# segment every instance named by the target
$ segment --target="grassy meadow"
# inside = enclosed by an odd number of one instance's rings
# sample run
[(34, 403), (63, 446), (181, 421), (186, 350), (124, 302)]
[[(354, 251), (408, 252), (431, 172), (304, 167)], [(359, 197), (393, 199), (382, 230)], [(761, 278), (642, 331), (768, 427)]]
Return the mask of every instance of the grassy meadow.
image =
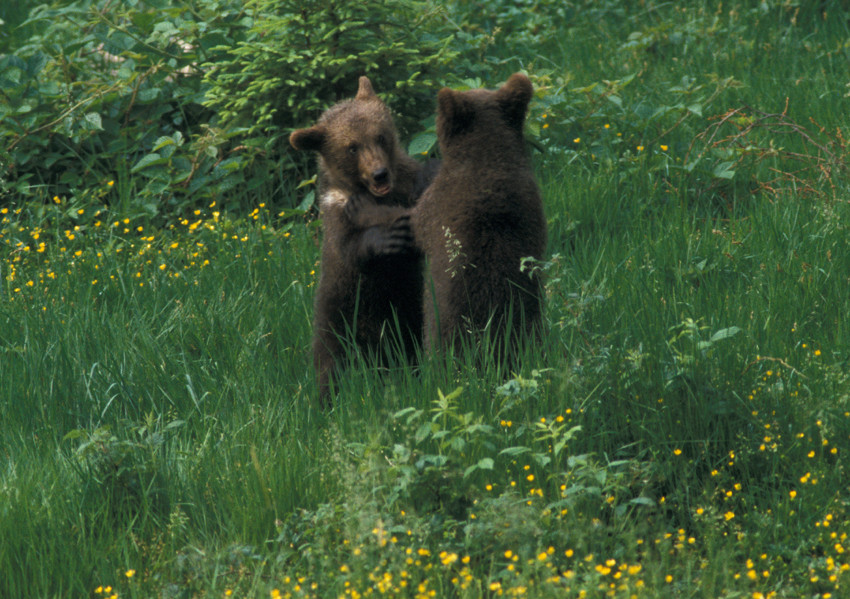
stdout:
[[(526, 127), (549, 224), (545, 311), (547, 332), (541, 345), (526, 348), (519, 372), (500, 373), (461, 351), (379, 371), (353, 364), (331, 411), (319, 410), (309, 352), (321, 228), (313, 211), (296, 210), (306, 189), (297, 176), (187, 201), (168, 217), (139, 207), (142, 173), (103, 163), (99, 184), (59, 190), (44, 185), (40, 202), (8, 190), (0, 196), (0, 597), (184, 598), (205, 597), (573, 597), (838, 598), (850, 596), (850, 152), (846, 141), (850, 98), (850, 13), (842, 3), (733, 2), (497, 2), (491, 12), (469, 2), (447, 2), (439, 17), (455, 28), (456, 69), (445, 85), (495, 87), (517, 69), (529, 73), (537, 89)], [(14, 52), (17, 42), (6, 35), (0, 52)], [(427, 135), (429, 114), (414, 115)]]

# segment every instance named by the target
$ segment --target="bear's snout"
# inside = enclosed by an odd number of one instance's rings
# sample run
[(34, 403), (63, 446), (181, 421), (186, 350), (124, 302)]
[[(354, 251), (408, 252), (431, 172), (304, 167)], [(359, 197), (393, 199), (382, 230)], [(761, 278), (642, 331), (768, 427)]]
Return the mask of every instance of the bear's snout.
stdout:
[(377, 185), (381, 185), (389, 182), (389, 172), (386, 167), (382, 167), (372, 172), (372, 179)]
[(381, 197), (389, 194), (392, 190), (392, 181), (390, 170), (385, 166), (381, 166), (371, 171), (369, 175), (367, 181), (368, 188), (373, 195), (377, 197)]

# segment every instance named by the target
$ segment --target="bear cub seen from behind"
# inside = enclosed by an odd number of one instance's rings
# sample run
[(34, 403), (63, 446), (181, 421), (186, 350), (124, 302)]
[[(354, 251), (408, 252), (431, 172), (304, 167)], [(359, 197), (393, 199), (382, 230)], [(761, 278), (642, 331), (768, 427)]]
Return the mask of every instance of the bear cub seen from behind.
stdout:
[[(331, 387), (349, 355), (346, 339), (353, 339), (358, 352), (383, 356), (392, 347), (400, 347), (411, 360), (421, 339), (422, 317), (422, 286), (419, 255), (414, 248), (409, 218), (406, 212), (427, 184), (423, 179), (431, 173), (402, 150), (390, 111), (375, 93), (368, 78), (360, 77), (357, 95), (352, 99), (343, 101), (328, 109), (313, 127), (294, 131), (289, 138), (294, 149), (318, 152), (319, 171), (319, 204), (324, 232), (321, 256), (321, 269), (314, 307), (313, 359), (318, 379), (320, 399), (324, 407), (329, 405)], [(362, 204), (361, 197), (380, 207), (381, 211), (353, 208)]]
[(512, 367), (519, 340), (539, 333), (542, 323), (542, 286), (539, 274), (521, 271), (521, 262), (524, 257), (543, 258), (547, 241), (547, 227), (540, 195), (525, 148), (523, 129), (527, 109), (533, 93), (532, 84), (524, 74), (516, 73), (496, 91), (482, 89), (460, 92), (445, 88), (438, 93), (437, 132), (442, 159), (439, 172), (410, 213), (416, 242), (426, 258), (428, 265), (424, 282), (424, 327), (425, 345), (429, 352), (462, 340), (480, 341), (488, 327), (495, 358)]
[(524, 257), (543, 258), (547, 242), (547, 226), (541, 198), (526, 151), (523, 130), (527, 109), (533, 94), (532, 84), (525, 75), (516, 72), (496, 91), (480, 89), (460, 92), (445, 88), (438, 93), (437, 132), (442, 159), (439, 173), (411, 213), (415, 238), (428, 260), (424, 306), (425, 345), (430, 349), (447, 345), (470, 333), (476, 341), (489, 325), (497, 357), (506, 358), (510, 366), (520, 339), (539, 334), (542, 323), (542, 283), (537, 271), (522, 272), (521, 263)]

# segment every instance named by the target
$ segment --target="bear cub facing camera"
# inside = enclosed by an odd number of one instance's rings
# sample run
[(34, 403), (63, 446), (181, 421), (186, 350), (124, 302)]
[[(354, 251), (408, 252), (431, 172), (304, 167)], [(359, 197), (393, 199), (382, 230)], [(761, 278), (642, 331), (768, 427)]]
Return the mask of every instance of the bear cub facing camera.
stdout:
[[(326, 111), (314, 126), (294, 131), (289, 138), (294, 149), (317, 152), (319, 169), (318, 194), (323, 227), (320, 276), (314, 306), (313, 359), (318, 379), (320, 400), (324, 406), (329, 406), (331, 386), (352, 353), (361, 353), (381, 357), (399, 346), (409, 359), (413, 358), (421, 339), (422, 319), (421, 259), (414, 247), (409, 217), (406, 211), (425, 187), (432, 172), (410, 157), (402, 150), (390, 111), (375, 93), (368, 78), (360, 77), (358, 93), (353, 99), (342, 101)], [(355, 208), (363, 203), (361, 197), (380, 207), (380, 211)], [(358, 352), (349, 352), (352, 339)]]
[(522, 272), (521, 263), (525, 257), (543, 258), (547, 241), (547, 227), (541, 198), (525, 148), (523, 125), (534, 87), (525, 75), (516, 73), (496, 91), (479, 89), (461, 92), (445, 88), (438, 93), (437, 132), (442, 158), (439, 172), (411, 211), (411, 219), (416, 243), (427, 259), (424, 287), (424, 343), (429, 352), (459, 341), (480, 341), (488, 329), (495, 357), (511, 367), (520, 340), (539, 334), (542, 323), (542, 282), (536, 271)]

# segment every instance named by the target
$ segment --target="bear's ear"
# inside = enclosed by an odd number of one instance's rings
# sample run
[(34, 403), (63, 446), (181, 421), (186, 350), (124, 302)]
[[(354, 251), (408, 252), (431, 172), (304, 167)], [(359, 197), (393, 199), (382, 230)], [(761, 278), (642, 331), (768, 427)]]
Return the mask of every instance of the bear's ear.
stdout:
[(361, 76), (359, 79), (359, 86), (358, 91), (355, 97), (356, 100), (372, 100), (377, 99), (377, 95), (376, 95), (369, 79), (365, 76)]
[(442, 124), (441, 128), (444, 135), (451, 136), (459, 134), (471, 127), (474, 121), (475, 111), (473, 103), (460, 92), (455, 91), (449, 88), (443, 88), (438, 93), (438, 116)]
[(514, 73), (502, 87), (497, 90), (496, 95), (497, 101), (509, 125), (521, 131), (525, 118), (527, 109), (533, 95), (533, 87), (528, 77), (521, 73)]
[(292, 147), (297, 150), (316, 151), (320, 151), (324, 143), (326, 136), (325, 130), (317, 125), (309, 128), (296, 130), (290, 136), (289, 140)]

